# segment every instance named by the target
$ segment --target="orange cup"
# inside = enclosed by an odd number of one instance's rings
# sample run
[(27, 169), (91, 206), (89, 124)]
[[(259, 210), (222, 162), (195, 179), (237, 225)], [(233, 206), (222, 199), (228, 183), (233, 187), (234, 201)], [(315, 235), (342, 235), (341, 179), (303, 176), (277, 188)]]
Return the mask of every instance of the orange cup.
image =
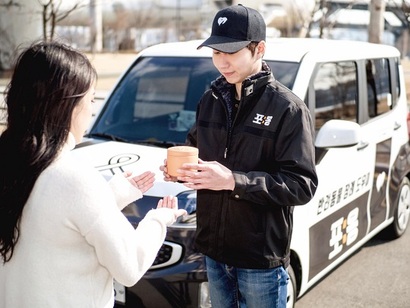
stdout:
[(168, 174), (175, 178), (179, 174), (175, 171), (178, 169), (185, 163), (198, 163), (198, 149), (194, 147), (188, 146), (175, 146), (167, 149), (167, 164)]

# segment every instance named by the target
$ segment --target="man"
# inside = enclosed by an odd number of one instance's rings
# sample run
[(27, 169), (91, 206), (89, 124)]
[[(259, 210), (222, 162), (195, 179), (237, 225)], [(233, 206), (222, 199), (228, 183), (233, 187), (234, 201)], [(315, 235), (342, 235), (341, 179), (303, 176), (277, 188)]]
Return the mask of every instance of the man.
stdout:
[(183, 182), (186, 187), (197, 190), (197, 223), (196, 248), (205, 255), (212, 307), (286, 307), (288, 273), (286, 269), (290, 262), (289, 250), (292, 231), (293, 206), (305, 204), (313, 197), (318, 183), (315, 167), (312, 123), (306, 104), (274, 78), (270, 69), (262, 59), (265, 52), (266, 26), (262, 17), (257, 11), (239, 4), (218, 11), (213, 22), (211, 36), (197, 48), (208, 47), (213, 49), (213, 63), (222, 75), (211, 84), (211, 89), (205, 92), (198, 105), (196, 122), (187, 137), (187, 144), (199, 148), (199, 164), (185, 164), (176, 179), (169, 176), (165, 165), (161, 167), (167, 181), (178, 180)]

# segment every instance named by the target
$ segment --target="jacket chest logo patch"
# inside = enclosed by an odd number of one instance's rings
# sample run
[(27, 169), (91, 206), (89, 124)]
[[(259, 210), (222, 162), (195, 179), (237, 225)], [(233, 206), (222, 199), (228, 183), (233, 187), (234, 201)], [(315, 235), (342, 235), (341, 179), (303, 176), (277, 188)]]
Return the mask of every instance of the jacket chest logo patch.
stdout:
[(273, 116), (270, 116), (257, 113), (252, 122), (259, 125), (268, 126), (270, 125), (273, 118)]

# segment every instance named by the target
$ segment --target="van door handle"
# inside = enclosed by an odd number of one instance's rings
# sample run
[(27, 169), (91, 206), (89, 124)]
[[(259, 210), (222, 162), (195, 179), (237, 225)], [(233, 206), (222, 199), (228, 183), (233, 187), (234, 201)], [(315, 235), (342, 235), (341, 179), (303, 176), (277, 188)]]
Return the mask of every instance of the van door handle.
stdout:
[(366, 142), (360, 141), (357, 148), (358, 151), (365, 149), (369, 144), (369, 142)]
[(395, 122), (394, 125), (394, 130), (398, 130), (401, 126), (401, 124), (397, 122)]

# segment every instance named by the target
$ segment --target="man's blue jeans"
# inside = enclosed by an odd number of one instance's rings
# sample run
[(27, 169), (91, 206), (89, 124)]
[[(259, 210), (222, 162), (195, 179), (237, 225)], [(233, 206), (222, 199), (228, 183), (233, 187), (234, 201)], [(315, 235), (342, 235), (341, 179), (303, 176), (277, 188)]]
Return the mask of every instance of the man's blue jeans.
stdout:
[(206, 256), (206, 264), (211, 302), (212, 308), (236, 308), (240, 307), (257, 308), (285, 308), (287, 300), (287, 285), (289, 277), (287, 271), (282, 266), (271, 269), (246, 269), (233, 267), (218, 262)]

